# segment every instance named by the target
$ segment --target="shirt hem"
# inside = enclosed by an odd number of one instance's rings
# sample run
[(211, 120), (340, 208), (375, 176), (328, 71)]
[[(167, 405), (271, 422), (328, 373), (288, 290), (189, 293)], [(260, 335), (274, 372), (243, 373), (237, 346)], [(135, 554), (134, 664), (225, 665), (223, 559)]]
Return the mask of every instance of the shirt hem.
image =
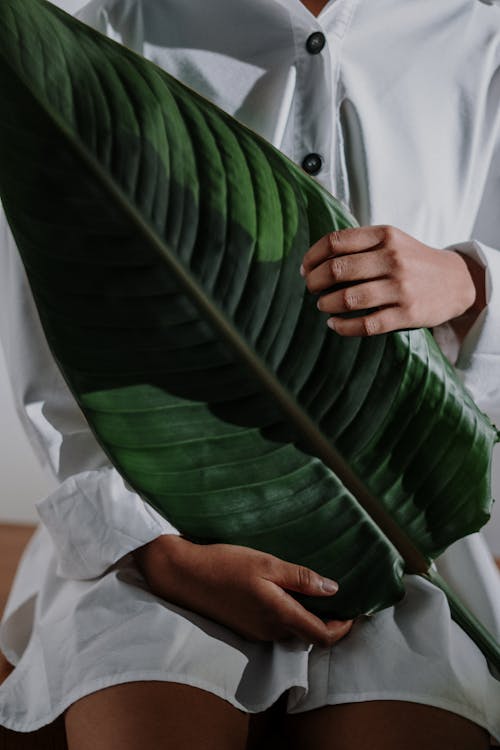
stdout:
[[(209, 682), (195, 678), (191, 675), (154, 671), (126, 672), (119, 675), (98, 678), (72, 691), (48, 712), (38, 719), (20, 724), (10, 717), (0, 714), (0, 725), (13, 731), (24, 733), (35, 731), (51, 723), (56, 719), (72, 704), (81, 698), (93, 692), (115, 685), (130, 682), (147, 680), (185, 684), (205, 690), (227, 701), (236, 708), (247, 713), (256, 713), (266, 710), (279, 698), (282, 693), (293, 687), (308, 689), (306, 684), (298, 682), (287, 685), (275, 692), (269, 700), (260, 704), (244, 705), (232, 695)], [(0, 697), (2, 692), (2, 687), (7, 684), (10, 674), (0, 687)]]
[[(36, 720), (19, 725), (15, 720), (0, 715), (0, 726), (21, 733), (33, 732), (53, 722), (74, 702), (91, 693), (115, 685), (130, 682), (146, 680), (185, 684), (205, 690), (227, 701), (236, 708), (247, 713), (259, 713), (269, 708), (279, 698), (282, 693), (291, 688), (303, 688), (307, 693), (303, 701), (294, 701), (294, 708), (286, 713), (293, 714), (302, 713), (329, 705), (336, 705), (381, 700), (395, 700), (427, 705), (452, 712), (477, 724), (489, 732), (494, 741), (500, 742), (500, 726), (493, 726), (483, 716), (479, 717), (473, 707), (463, 703), (435, 698), (426, 694), (391, 692), (342, 693), (337, 695), (327, 695), (325, 700), (311, 700), (308, 685), (300, 682), (287, 685), (277, 691), (269, 700), (262, 703), (245, 706), (232, 695), (209, 682), (195, 678), (191, 675), (153, 671), (129, 672), (118, 675), (98, 678), (70, 692), (66, 698), (60, 702), (42, 717)], [(308, 706), (304, 708), (296, 708), (302, 702)]]

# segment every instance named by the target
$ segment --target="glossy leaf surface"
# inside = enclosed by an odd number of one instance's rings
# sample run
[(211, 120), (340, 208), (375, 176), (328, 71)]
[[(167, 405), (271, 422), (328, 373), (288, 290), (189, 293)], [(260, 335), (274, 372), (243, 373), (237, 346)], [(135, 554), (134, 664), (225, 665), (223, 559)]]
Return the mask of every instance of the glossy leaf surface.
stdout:
[[(453, 370), (425, 329), (368, 338), (341, 338), (330, 331), (297, 270), (307, 247), (328, 231), (357, 223), (326, 191), (266, 142), (160, 69), (41, 0), (2, 0), (0, 7), (0, 195), (22, 256), (50, 347), (87, 420), (109, 456), (134, 489), (185, 534), (198, 541), (222, 541), (248, 545), (306, 565), (341, 582), (335, 598), (303, 600), (315, 612), (341, 617), (377, 611), (403, 596), (404, 559), (339, 477), (318, 457), (298, 422), (289, 421), (268, 385), (276, 380), (341, 456), (428, 561), (455, 540), (483, 526), (490, 514), (490, 462), (496, 431), (457, 380)], [(252, 359), (269, 374), (262, 380), (248, 364)], [(237, 337), (247, 360), (228, 341)]]

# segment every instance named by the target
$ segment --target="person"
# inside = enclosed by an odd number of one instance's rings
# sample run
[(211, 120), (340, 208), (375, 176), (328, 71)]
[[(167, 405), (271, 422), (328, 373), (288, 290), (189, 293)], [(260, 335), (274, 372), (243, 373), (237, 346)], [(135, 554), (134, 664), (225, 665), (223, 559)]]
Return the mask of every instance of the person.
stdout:
[[(18, 411), (35, 449), (60, 481), (59, 488), (35, 505), (42, 521), (22, 557), (1, 624), (0, 647), (14, 668), (0, 687), (0, 725), (26, 732), (47, 724), (64, 712), (70, 750), (171, 746), (230, 749), (259, 746), (279, 712), (288, 747), (333, 750), (453, 747), (457, 750), (489, 747), (489, 735), (500, 737), (500, 685), (477, 647), (452, 619), (444, 595), (421, 577), (405, 575), (406, 596), (398, 605), (352, 623), (322, 622), (301, 608), (286, 591), (299, 590), (320, 596), (336, 596), (318, 574), (247, 548), (221, 544), (201, 546), (188, 541), (126, 485), (96, 443), (48, 351), (12, 236), (4, 217), (0, 242), (0, 327)], [(310, 293), (325, 292), (333, 283), (348, 282), (345, 290), (322, 295), (320, 305), (338, 335), (371, 335), (406, 327), (428, 326), (480, 407), (493, 418), (500, 416), (500, 260), (497, 216), (500, 182), (499, 85), (500, 29), (498, 9), (476, 0), (423, 1), (313, 0), (93, 0), (78, 11), (78, 18), (157, 63), (271, 141), (351, 208), (361, 228), (325, 236), (306, 253), (301, 271)], [(500, 635), (500, 582), (480, 535), (473, 535), (454, 544), (437, 562), (440, 571), (493, 634)], [(371, 314), (344, 320), (339, 312), (377, 307)]]

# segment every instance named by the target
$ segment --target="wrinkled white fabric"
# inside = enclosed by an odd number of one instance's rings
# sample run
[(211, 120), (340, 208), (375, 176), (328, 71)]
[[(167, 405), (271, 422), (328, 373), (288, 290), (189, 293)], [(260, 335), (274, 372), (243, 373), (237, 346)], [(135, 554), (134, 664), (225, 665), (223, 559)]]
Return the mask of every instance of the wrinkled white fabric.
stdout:
[[(318, 153), (323, 163), (317, 179), (349, 206), (361, 224), (393, 224), (430, 245), (469, 254), (486, 269), (488, 304), (459, 348), (445, 323), (433, 331), (480, 407), (500, 423), (500, 228), (497, 217), (500, 194), (500, 12), (476, 0), (420, 0), (417, 5), (401, 0), (331, 0), (317, 19), (297, 0), (98, 0), (91, 0), (78, 17), (154, 61), (261, 134), (300, 164), (307, 154)], [(48, 723), (77, 698), (105, 686), (131, 680), (153, 679), (174, 680), (204, 687), (246, 711), (262, 711), (289, 687), (288, 711), (303, 711), (331, 703), (388, 698), (426, 703), (460, 713), (500, 737), (500, 683), (490, 674), (482, 654), (451, 619), (445, 597), (428, 582), (407, 575), (407, 595), (401, 604), (358, 622), (351, 634), (332, 649), (319, 649), (297, 640), (289, 645), (252, 643), (213, 622), (151, 595), (129, 552), (161, 534), (179, 532), (128, 488), (96, 443), (47, 348), (12, 236), (2, 215), (0, 230), (0, 330), (18, 412), (36, 453), (61, 482), (57, 490), (36, 504), (42, 522), (23, 555), (0, 627), (0, 647), (16, 668), (0, 688), (0, 724), (26, 732)], [(483, 622), (500, 638), (500, 580), (481, 536), (475, 535), (452, 545), (437, 565)], [(318, 55), (307, 52), (306, 39), (317, 30), (325, 34), (327, 44)]]

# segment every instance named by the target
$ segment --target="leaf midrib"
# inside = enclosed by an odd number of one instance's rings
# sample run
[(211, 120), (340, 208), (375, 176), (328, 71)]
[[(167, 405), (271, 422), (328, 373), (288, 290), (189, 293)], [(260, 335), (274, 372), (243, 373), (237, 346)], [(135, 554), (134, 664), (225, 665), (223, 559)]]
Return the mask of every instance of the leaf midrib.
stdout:
[[(283, 386), (260, 358), (240, 336), (237, 330), (218, 307), (210, 299), (141, 214), (107, 171), (67, 125), (51, 104), (42, 100), (21, 71), (13, 67), (0, 48), (0, 57), (19, 82), (49, 119), (52, 125), (61, 131), (69, 147), (85, 167), (107, 192), (132, 223), (146, 238), (163, 259), (191, 300), (206, 317), (235, 355), (248, 367), (267, 393), (278, 403), (285, 417), (303, 436), (315, 455), (333, 472), (372, 519), (405, 560), (408, 573), (426, 573), (430, 567), (428, 561), (402, 529), (394, 521), (377, 498), (373, 495), (298, 403), (292, 394)], [(80, 399), (69, 382), (62, 368), (60, 370), (81, 409)], [(112, 462), (111, 457), (90, 423), (92, 431)], [(129, 49), (130, 55), (142, 60), (140, 56)], [(58, 360), (49, 342), (54, 359)], [(118, 43), (107, 40), (110, 45)]]

